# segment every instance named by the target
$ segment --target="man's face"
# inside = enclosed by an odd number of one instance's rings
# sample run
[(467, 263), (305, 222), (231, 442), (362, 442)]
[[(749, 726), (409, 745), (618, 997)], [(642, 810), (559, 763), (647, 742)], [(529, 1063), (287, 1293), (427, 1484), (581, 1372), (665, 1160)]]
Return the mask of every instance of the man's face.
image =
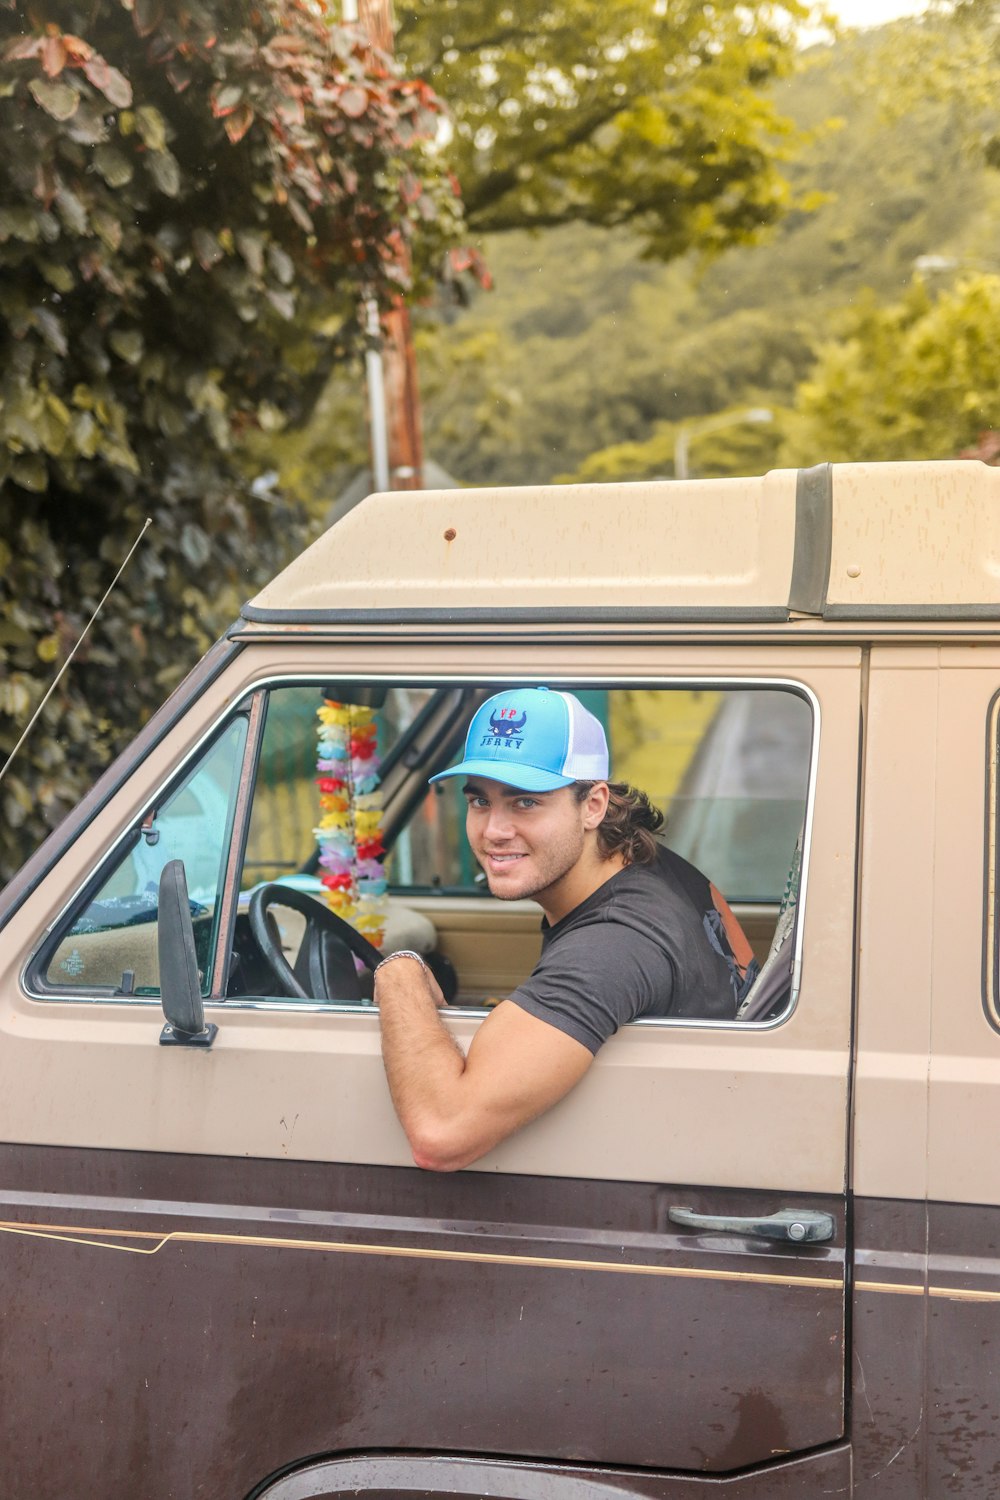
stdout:
[(587, 801), (579, 802), (571, 785), (546, 793), (523, 792), (495, 780), (477, 777), (469, 780), (463, 789), (467, 802), (467, 834), (472, 852), (484, 870), (491, 893), (504, 900), (535, 896), (545, 908), (545, 897), (577, 867), (585, 851), (587, 826), (593, 826), (593, 813)]

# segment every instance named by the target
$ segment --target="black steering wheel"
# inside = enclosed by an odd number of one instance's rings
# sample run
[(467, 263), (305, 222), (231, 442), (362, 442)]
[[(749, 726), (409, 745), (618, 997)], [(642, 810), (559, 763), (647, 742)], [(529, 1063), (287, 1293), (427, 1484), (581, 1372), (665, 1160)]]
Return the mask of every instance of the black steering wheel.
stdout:
[[(384, 956), (368, 940), (318, 899), (293, 887), (271, 882), (254, 891), (249, 901), (249, 923), (257, 946), (282, 994), (305, 1000), (330, 999), (360, 1000), (360, 988), (352, 956), (356, 955), (372, 972)], [(288, 963), (269, 915), (271, 906), (281, 906), (295, 910), (306, 918), (306, 929), (294, 968)]]

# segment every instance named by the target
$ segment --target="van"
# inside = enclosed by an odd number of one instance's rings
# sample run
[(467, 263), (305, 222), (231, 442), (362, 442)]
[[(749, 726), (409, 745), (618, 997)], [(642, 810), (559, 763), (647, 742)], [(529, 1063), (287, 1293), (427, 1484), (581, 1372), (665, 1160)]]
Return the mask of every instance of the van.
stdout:
[[(1000, 1469), (1000, 1149), (1000, 937), (996, 921), (1000, 639), (1000, 472), (973, 462), (822, 466), (752, 479), (371, 495), (268, 585), (0, 896), (0, 1490), (10, 1500), (332, 1500), (356, 1494), (548, 1500), (995, 1497)], [(388, 1097), (367, 968), (325, 896), (320, 709), (377, 733), (381, 769), (354, 789), (385, 852), (388, 910), (370, 868), (365, 931), (425, 953), (451, 999), (445, 1021), (463, 1046), (539, 953), (539, 908), (489, 898), (466, 851), (455, 786), (427, 779), (454, 759), (475, 706), (505, 684), (572, 689), (608, 726), (614, 775), (641, 785), (667, 814), (666, 840), (709, 875), (733, 905), (763, 969), (736, 1021), (648, 1019), (621, 1029), (566, 1100), (467, 1170), (445, 1175), (416, 1168)]]

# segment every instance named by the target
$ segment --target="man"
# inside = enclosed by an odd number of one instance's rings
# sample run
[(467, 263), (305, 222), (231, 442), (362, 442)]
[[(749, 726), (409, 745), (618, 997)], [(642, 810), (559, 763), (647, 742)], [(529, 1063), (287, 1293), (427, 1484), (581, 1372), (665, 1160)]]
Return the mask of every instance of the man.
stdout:
[(432, 779), (463, 776), (469, 843), (495, 897), (508, 900), (532, 896), (544, 911), (542, 956), (529, 978), (492, 1010), (464, 1055), (437, 1014), (444, 1000), (433, 976), (416, 953), (389, 954), (376, 971), (375, 997), (380, 1009), (383, 1056), (392, 1098), (418, 1166), (446, 1172), (467, 1165), (556, 1103), (584, 1076), (601, 1044), (621, 1025), (640, 1016), (691, 1016), (732, 1019), (757, 970), (749, 945), (727, 905), (703, 875), (653, 837), (663, 818), (643, 793), (609, 779), (608, 749), (602, 725), (571, 694), (530, 687), (497, 694), (481, 706), (471, 722), (462, 762)]

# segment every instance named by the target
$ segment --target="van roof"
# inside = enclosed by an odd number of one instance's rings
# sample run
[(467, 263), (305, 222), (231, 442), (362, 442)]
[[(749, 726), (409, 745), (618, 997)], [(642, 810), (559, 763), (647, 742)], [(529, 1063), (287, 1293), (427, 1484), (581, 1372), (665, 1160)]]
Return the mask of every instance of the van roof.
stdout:
[(302, 553), (242, 610), (247, 621), (303, 625), (355, 621), (566, 619), (781, 620), (801, 614), (831, 619), (1000, 619), (1000, 471), (973, 460), (919, 463), (821, 465), (805, 470), (778, 470), (757, 478), (382, 493), (370, 496)]

